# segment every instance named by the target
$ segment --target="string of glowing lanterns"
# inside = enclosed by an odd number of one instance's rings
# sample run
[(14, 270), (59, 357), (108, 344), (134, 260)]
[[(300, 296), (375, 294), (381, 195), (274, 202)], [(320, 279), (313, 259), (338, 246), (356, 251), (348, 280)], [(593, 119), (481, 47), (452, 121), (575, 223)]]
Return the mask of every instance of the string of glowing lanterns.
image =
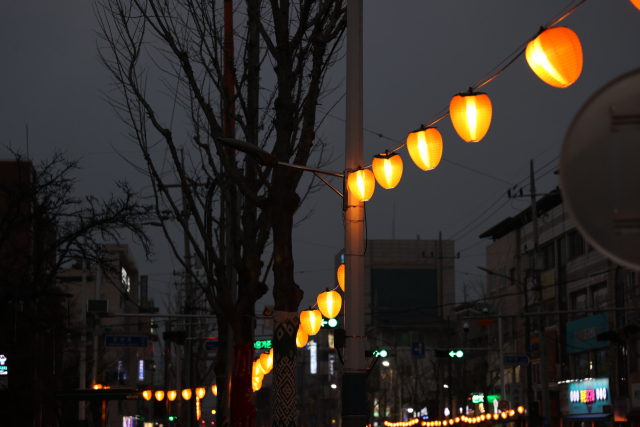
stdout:
[(404, 422), (394, 422), (384, 421), (384, 427), (410, 427), (420, 423), (422, 427), (441, 427), (452, 426), (460, 423), (475, 424), (487, 421), (497, 421), (501, 419), (504, 420), (515, 417), (516, 413), (520, 415), (524, 414), (525, 408), (522, 406), (518, 406), (517, 409), (513, 409), (493, 414), (489, 413), (474, 417), (461, 416), (443, 420), (425, 421), (421, 421), (417, 418)]
[[(416, 166), (425, 171), (435, 169), (441, 161), (443, 150), (443, 142), (441, 134), (433, 125), (449, 114), (454, 128), (459, 136), (468, 143), (480, 142), (487, 133), (491, 123), (493, 107), (488, 94), (476, 91), (495, 78), (524, 52), (527, 62), (534, 73), (544, 82), (554, 87), (565, 88), (576, 82), (581, 73), (583, 65), (583, 56), (581, 43), (576, 33), (566, 27), (553, 27), (587, 0), (583, 0), (579, 5), (544, 29), (534, 38), (526, 44), (526, 48), (501, 70), (491, 77), (471, 88), (466, 92), (453, 95), (447, 112), (409, 135), (406, 141), (397, 147), (375, 156), (371, 165), (371, 170), (367, 167), (351, 172), (347, 179), (348, 189), (358, 200), (364, 202), (370, 200), (375, 190), (375, 182), (385, 189), (395, 188), (399, 184), (403, 171), (403, 161), (395, 151), (406, 145), (410, 156)], [(635, 5), (640, 4), (640, 0), (631, 0)]]

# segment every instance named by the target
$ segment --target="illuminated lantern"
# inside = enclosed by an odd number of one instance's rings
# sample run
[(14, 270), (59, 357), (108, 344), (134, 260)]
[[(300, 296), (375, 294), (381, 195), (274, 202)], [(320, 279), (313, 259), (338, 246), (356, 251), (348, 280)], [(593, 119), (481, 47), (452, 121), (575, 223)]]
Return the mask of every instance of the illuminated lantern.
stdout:
[(386, 153), (374, 156), (374, 159), (372, 163), (372, 167), (375, 178), (380, 186), (386, 189), (391, 189), (397, 186), (401, 178), (403, 170), (403, 163), (401, 157), (395, 153), (390, 153)]
[(490, 126), (492, 115), (492, 107), (490, 99), (486, 94), (478, 92), (474, 93), (469, 92), (456, 95), (452, 98), (449, 109), (452, 122), (455, 129), (459, 136), (467, 142), (479, 142), (486, 134)]
[(176, 399), (177, 395), (177, 394), (176, 390), (172, 390), (167, 392), (167, 397), (170, 401), (174, 401)]
[(183, 389), (182, 392), (182, 396), (184, 400), (190, 400), (190, 399), (192, 395), (192, 391), (189, 389)]
[(460, 422), (460, 418), (459, 417), (455, 417), (454, 421), (456, 422), (454, 423), (459, 423)]
[(261, 389), (262, 383), (262, 377), (256, 378), (255, 376), (252, 381), (252, 388), (254, 392), (256, 392)]
[(442, 423), (442, 425), (446, 427), (448, 424), (447, 420), (444, 420)]
[(500, 416), (498, 413), (494, 413), (493, 415), (493, 419), (496, 420), (498, 420)]
[(155, 397), (157, 401), (162, 401), (164, 399), (165, 393), (165, 392), (161, 390), (157, 390), (155, 393)]
[(261, 367), (259, 362), (258, 361), (254, 361), (253, 364), (252, 373), (252, 377), (255, 378), (260, 378), (262, 379), (264, 375)]
[(580, 76), (583, 64), (583, 57), (582, 48), (578, 37), (571, 29), (564, 27), (554, 27), (545, 30), (527, 45), (526, 52), (526, 59), (533, 72), (542, 80), (553, 87), (566, 88), (575, 82)]
[(300, 326), (297, 333), (296, 338), (296, 345), (298, 348), (302, 348), (307, 344), (308, 340), (308, 336), (301, 326)]
[(345, 264), (341, 264), (338, 269), (337, 273), (337, 277), (338, 283), (343, 292), (345, 291)]
[(273, 358), (271, 354), (269, 353), (264, 353), (259, 357), (259, 362), (261, 366), (263, 371), (268, 374), (272, 369), (273, 365)]
[(319, 309), (314, 310), (310, 308), (309, 310), (305, 310), (301, 313), (300, 318), (300, 324), (307, 335), (313, 335), (317, 334), (321, 327), (322, 315)]
[(215, 396), (217, 396), (217, 385), (212, 385), (211, 388), (212, 394)]
[(510, 411), (509, 409), (509, 417), (513, 417), (515, 414), (515, 410), (511, 409)]
[(206, 388), (202, 387), (198, 387), (197, 389), (196, 387), (196, 396), (199, 398), (197, 399), (201, 399), (205, 396), (206, 392)]
[(640, 0), (631, 0), (631, 2), (634, 6), (640, 10)]
[(416, 165), (424, 171), (435, 169), (442, 158), (442, 137), (436, 128), (425, 128), (415, 132), (411, 132), (407, 138), (407, 149), (411, 158)]
[(317, 304), (320, 311), (325, 318), (332, 319), (336, 317), (339, 313), (341, 308), (342, 303), (342, 299), (339, 293), (334, 291), (330, 291), (327, 289), (326, 291), (320, 294), (317, 298)]
[(92, 387), (97, 390), (99, 389), (101, 389), (104, 387), (100, 384), (96, 384)]
[[(517, 407), (517, 411), (519, 414), (523, 414), (524, 412), (524, 408), (523, 406), (519, 406)], [(639, 1), (640, 1), (640, 0), (637, 0)]]
[(362, 169), (351, 172), (348, 176), (348, 188), (357, 201), (364, 202), (369, 201), (375, 191), (375, 181), (374, 174), (368, 169)]
[(144, 390), (142, 394), (144, 399), (147, 401), (149, 401), (152, 397), (152, 391), (150, 390)]
[(502, 412), (500, 415), (501, 418), (503, 419), (507, 419), (507, 412)]

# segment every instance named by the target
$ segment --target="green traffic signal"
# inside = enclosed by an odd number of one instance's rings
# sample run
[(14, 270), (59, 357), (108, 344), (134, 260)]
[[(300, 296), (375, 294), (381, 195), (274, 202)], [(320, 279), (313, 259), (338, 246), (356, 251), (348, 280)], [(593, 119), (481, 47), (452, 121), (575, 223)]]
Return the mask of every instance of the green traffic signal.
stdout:
[(452, 358), (456, 357), (461, 358), (464, 356), (464, 352), (461, 350), (456, 350), (458, 351), (452, 350), (449, 352), (449, 356)]
[(381, 358), (385, 358), (388, 357), (388, 351), (384, 349), (380, 350), (375, 350), (373, 351), (373, 355)]
[(177, 416), (169, 416), (168, 419), (170, 421), (175, 421), (177, 420)]

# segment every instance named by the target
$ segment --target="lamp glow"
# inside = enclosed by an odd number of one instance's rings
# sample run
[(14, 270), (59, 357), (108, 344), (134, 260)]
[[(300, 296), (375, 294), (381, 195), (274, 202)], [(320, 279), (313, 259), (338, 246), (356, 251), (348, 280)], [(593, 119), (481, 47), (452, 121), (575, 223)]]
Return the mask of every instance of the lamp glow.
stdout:
[(375, 178), (379, 185), (386, 189), (391, 189), (397, 186), (402, 176), (403, 168), (403, 163), (401, 157), (395, 153), (383, 153), (385, 154), (375, 155), (372, 163), (372, 167)]
[(375, 178), (373, 172), (368, 169), (362, 169), (351, 172), (348, 177), (348, 189), (356, 199), (361, 202), (365, 202), (371, 199), (375, 189)]
[(492, 105), (488, 96), (483, 93), (477, 92), (475, 93), (460, 93), (452, 98), (449, 109), (452, 122), (455, 129), (459, 136), (467, 142), (479, 142), (486, 134), (490, 126), (492, 115)]
[(211, 390), (214, 396), (217, 396), (217, 384), (216, 386), (215, 384), (211, 386)]
[(443, 149), (443, 143), (441, 135), (435, 128), (427, 128), (419, 131), (410, 133), (407, 139), (407, 148), (412, 159), (417, 166), (424, 171), (431, 170), (437, 167), (441, 160)]
[(263, 378), (264, 374), (260, 365), (259, 360), (258, 362), (257, 360), (253, 362), (252, 373), (252, 377), (255, 378)]
[(542, 80), (553, 87), (566, 88), (575, 82), (581, 74), (583, 63), (583, 54), (579, 38), (571, 29), (564, 27), (553, 27), (545, 30), (527, 45), (526, 52), (526, 59), (533, 72)]
[(201, 399), (205, 396), (206, 392), (206, 388), (202, 387), (198, 387), (197, 389), (196, 387), (196, 396), (200, 399)]
[(346, 269), (345, 264), (341, 264), (338, 269), (337, 272), (337, 277), (338, 283), (343, 292), (345, 291), (345, 271)]
[(341, 307), (342, 303), (342, 299), (339, 293), (334, 291), (330, 291), (327, 289), (326, 291), (320, 294), (317, 298), (317, 304), (320, 311), (324, 317), (330, 319), (335, 318), (339, 314)]
[(494, 413), (493, 415), (493, 419), (497, 421), (499, 419), (500, 415), (498, 413)]
[(507, 419), (507, 412), (502, 412), (500, 415), (501, 418), (503, 419)]
[(157, 390), (155, 393), (155, 397), (157, 401), (162, 401), (164, 399), (165, 393), (163, 390)]
[(170, 400), (168, 401), (173, 401), (176, 399), (177, 395), (177, 391), (175, 390), (171, 390), (167, 392), (167, 398)]
[(192, 393), (191, 389), (183, 389), (182, 392), (182, 396), (184, 400), (190, 400), (191, 396), (192, 398)]
[(296, 345), (299, 349), (303, 347), (307, 344), (308, 340), (308, 334), (303, 330), (302, 326), (300, 326), (297, 333), (296, 338)]
[[(522, 406), (519, 406), (517, 407), (517, 411), (519, 414), (523, 414), (524, 413), (524, 409), (526, 409)], [(639, 1), (640, 1), (640, 0), (637, 0)]]
[(515, 415), (515, 411), (516, 410), (512, 409), (510, 410), (509, 411), (509, 417), (513, 417)]
[(149, 401), (152, 397), (152, 391), (150, 390), (144, 390), (142, 394), (144, 399), (147, 401)]
[(634, 6), (640, 10), (640, 0), (631, 0), (631, 2)]
[(304, 332), (308, 335), (313, 335), (317, 334), (321, 327), (322, 315), (320, 310), (308, 309), (310, 310), (304, 310), (300, 315), (300, 323), (303, 328)]
[(273, 359), (270, 353), (264, 353), (259, 357), (259, 362), (261, 366), (264, 373), (267, 374), (272, 370), (273, 364)]

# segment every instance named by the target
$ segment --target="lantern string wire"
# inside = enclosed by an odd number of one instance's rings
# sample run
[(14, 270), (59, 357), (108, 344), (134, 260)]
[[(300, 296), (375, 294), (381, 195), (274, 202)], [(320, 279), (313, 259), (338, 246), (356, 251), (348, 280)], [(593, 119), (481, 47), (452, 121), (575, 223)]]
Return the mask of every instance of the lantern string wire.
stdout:
[[(480, 79), (471, 89), (476, 90), (484, 86), (493, 80), (502, 73), (518, 59), (526, 50), (526, 45), (540, 34), (537, 33), (528, 39)], [(543, 29), (551, 27), (557, 24), (573, 13), (577, 9), (588, 0), (582, 0), (567, 12), (563, 13), (577, 0), (571, 0), (559, 13), (555, 15)], [(427, 127), (432, 126), (450, 114), (448, 105), (430, 119), (422, 126)], [(406, 145), (406, 141), (400, 141), (386, 151), (391, 152), (397, 151)], [(497, 69), (503, 65), (506, 61), (510, 61), (506, 65), (494, 74), (490, 75)], [(370, 168), (372, 163), (370, 163), (363, 168)]]

